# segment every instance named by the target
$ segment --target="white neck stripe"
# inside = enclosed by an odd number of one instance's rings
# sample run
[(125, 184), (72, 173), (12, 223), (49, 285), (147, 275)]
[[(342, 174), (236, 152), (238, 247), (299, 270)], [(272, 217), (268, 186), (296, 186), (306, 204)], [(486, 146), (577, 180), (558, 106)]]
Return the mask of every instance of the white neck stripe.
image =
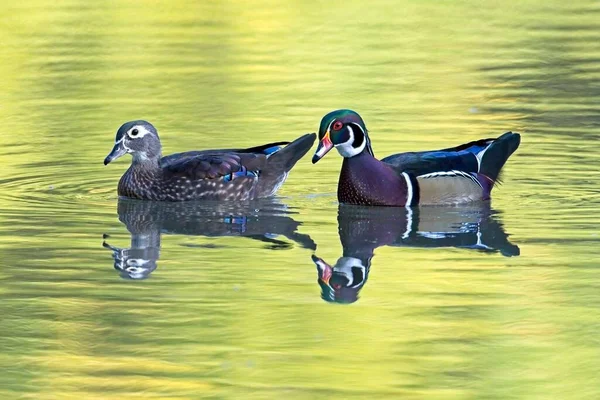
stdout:
[(365, 133), (365, 132), (361, 126), (359, 125), (361, 124), (355, 124), (357, 123), (353, 124), (358, 127), (362, 132), (364, 135)]
[(353, 145), (355, 138), (355, 134), (351, 126), (347, 125), (348, 130), (350, 138), (344, 143), (334, 145), (338, 151), (343, 157), (348, 158), (355, 156), (361, 153), (364, 149), (366, 145), (366, 138), (363, 139), (363, 142), (360, 147), (356, 148)]
[(402, 234), (402, 239), (407, 239), (409, 236), (412, 230), (412, 222), (413, 212), (411, 208), (410, 207), (406, 207), (407, 211), (407, 222), (406, 229), (403, 235)]
[(406, 172), (402, 172), (402, 174), (405, 179), (407, 186), (407, 198), (406, 202), (405, 207), (407, 207), (411, 206), (413, 198), (413, 186), (409, 176)]

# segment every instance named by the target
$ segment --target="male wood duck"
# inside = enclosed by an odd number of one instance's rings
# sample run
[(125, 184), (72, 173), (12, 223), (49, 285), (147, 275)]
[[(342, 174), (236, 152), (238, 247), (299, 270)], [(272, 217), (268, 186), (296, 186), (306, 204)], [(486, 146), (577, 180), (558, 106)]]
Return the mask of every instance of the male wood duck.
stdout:
[(366, 126), (359, 114), (351, 110), (344, 109), (331, 112), (323, 117), (319, 130), (320, 142), (312, 160), (314, 164), (334, 147), (344, 158), (338, 185), (338, 200), (342, 203), (361, 205), (386, 206), (406, 206), (456, 204), (490, 199), (490, 193), (497, 180), (503, 165), (520, 144), (520, 134), (508, 132), (495, 139), (482, 139), (451, 148), (441, 150), (395, 154), (379, 160), (375, 158)]
[(313, 254), (312, 259), (317, 268), (319, 284), (322, 298), (329, 302), (352, 303), (357, 300), (360, 291), (367, 281), (376, 249), (383, 246), (436, 249), (453, 247), (491, 254), (498, 253), (508, 258), (520, 255), (520, 248), (509, 241), (498, 213), (490, 208), (490, 202), (480, 202), (460, 206), (407, 208), (373, 207), (340, 204), (338, 210), (338, 231), (344, 254), (333, 265)]
[(160, 140), (156, 128), (147, 121), (138, 120), (124, 123), (117, 132), (114, 147), (104, 161), (105, 165), (127, 153), (132, 154), (133, 160), (130, 167), (119, 181), (118, 192), (120, 196), (145, 200), (178, 201), (203, 199), (212, 200), (250, 200), (273, 195), (284, 182), (293, 166), (312, 146), (316, 137), (314, 133), (304, 135), (292, 142), (278, 142), (245, 149), (232, 149), (192, 151), (162, 157)]

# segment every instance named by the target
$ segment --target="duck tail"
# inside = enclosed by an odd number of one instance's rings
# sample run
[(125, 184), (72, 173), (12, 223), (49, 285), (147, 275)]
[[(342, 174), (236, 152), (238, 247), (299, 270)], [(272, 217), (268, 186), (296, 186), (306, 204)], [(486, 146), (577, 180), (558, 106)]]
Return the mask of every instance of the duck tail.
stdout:
[(479, 164), (479, 173), (489, 178), (492, 182), (497, 183), (499, 180), (501, 170), (504, 165), (513, 152), (519, 147), (520, 141), (520, 134), (517, 133), (507, 132), (496, 139), (488, 146), (476, 154)]
[(268, 197), (274, 195), (287, 178), (288, 173), (294, 166), (311, 148), (316, 138), (316, 134), (312, 133), (303, 135), (284, 147), (279, 148), (267, 154), (267, 165), (260, 172), (258, 183), (256, 190), (256, 197)]
[(238, 152), (249, 153), (260, 153), (268, 155), (277, 151), (281, 149), (281, 145), (282, 146), (290, 144), (290, 142), (286, 141), (282, 141), (278, 142), (270, 143), (249, 148), (240, 150), (234, 150)]
[(267, 169), (275, 171), (279, 173), (286, 173), (291, 170), (296, 163), (308, 152), (313, 145), (317, 135), (313, 133), (303, 135), (284, 147), (268, 155), (268, 165)]

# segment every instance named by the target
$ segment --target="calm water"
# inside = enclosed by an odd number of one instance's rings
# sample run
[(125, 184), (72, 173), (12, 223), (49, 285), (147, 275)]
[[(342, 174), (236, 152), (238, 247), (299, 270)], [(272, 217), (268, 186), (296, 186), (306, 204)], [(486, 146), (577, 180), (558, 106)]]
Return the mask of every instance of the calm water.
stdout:
[[(600, 6), (597, 1), (449, 2), (373, 1), (320, 2), (232, 1), (111, 2), (65, 1), (51, 3), (33, 0), (3, 6), (0, 15), (0, 280), (0, 397), (5, 398), (59, 399), (196, 398), (235, 399), (600, 399), (600, 51)], [(117, 200), (116, 183), (130, 162), (127, 158), (105, 167), (101, 163), (112, 146), (116, 129), (125, 121), (144, 117), (158, 126), (166, 153), (192, 149), (252, 145), (291, 138), (316, 130), (322, 114), (343, 106), (361, 112), (370, 130), (376, 154), (445, 147), (511, 130), (523, 133), (522, 145), (505, 167), (504, 185), (495, 190), (492, 206), (381, 210), (337, 206), (335, 193), (341, 158), (333, 153), (314, 167), (308, 157), (300, 161), (276, 199), (248, 204), (158, 204)]]

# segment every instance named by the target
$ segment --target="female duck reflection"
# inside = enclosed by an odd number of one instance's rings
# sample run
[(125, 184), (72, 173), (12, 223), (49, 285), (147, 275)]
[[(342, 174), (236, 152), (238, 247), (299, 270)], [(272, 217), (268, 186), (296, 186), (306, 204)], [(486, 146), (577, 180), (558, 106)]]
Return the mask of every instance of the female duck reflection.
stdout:
[[(291, 247), (290, 243), (276, 237), (283, 236), (303, 247), (314, 251), (317, 247), (310, 236), (298, 233), (297, 229), (302, 224), (291, 218), (287, 206), (274, 199), (257, 200), (244, 204), (227, 204), (207, 201), (174, 203), (119, 199), (118, 206), (119, 220), (124, 223), (131, 234), (131, 246), (127, 248), (118, 248), (104, 242), (102, 246), (113, 251), (114, 267), (124, 279), (146, 279), (157, 267), (157, 261), (160, 255), (161, 237), (162, 233), (189, 235), (197, 235), (213, 237), (220, 236), (242, 236), (262, 241), (277, 249)], [(104, 234), (105, 239), (109, 236)]]
[(366, 283), (375, 249), (381, 246), (414, 247), (453, 247), (471, 249), (486, 252), (499, 252), (505, 257), (517, 256), (520, 252), (519, 247), (510, 243), (496, 212), (491, 209), (488, 202), (483, 204), (455, 207), (424, 207), (418, 208), (370, 207), (347, 205), (340, 205), (338, 211), (338, 231), (343, 250), (343, 254), (333, 266), (313, 254), (312, 258), (318, 269), (318, 282), (322, 290), (322, 298), (328, 302), (353, 303), (358, 299), (358, 293)]

